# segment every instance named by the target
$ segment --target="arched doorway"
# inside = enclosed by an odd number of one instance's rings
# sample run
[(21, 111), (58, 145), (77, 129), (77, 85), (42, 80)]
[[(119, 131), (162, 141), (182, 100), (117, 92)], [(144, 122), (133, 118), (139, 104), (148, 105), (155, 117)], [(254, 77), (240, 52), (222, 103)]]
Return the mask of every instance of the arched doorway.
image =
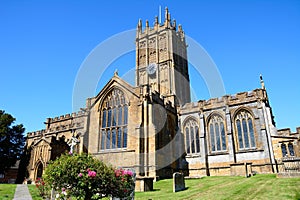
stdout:
[(40, 162), (38, 165), (36, 172), (36, 178), (41, 178), (43, 173), (43, 164)]

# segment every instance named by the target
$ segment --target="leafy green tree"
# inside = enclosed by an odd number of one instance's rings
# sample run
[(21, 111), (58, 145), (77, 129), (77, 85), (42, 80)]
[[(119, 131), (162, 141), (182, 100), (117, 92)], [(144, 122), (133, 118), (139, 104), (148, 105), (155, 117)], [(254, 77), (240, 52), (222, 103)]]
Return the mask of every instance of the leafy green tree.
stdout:
[(0, 110), (0, 160), (1, 158), (0, 167), (0, 172), (4, 172), (7, 169), (14, 165), (19, 158), (22, 153), (24, 145), (25, 139), (23, 134), (25, 130), (25, 129), (22, 124), (17, 125), (13, 125), (15, 118), (11, 115), (2, 110)]

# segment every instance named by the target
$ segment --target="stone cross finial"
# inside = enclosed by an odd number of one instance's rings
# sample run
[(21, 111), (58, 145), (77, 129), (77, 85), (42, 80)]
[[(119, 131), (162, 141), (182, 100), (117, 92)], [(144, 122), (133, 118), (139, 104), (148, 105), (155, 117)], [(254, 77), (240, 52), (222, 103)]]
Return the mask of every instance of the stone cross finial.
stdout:
[(261, 88), (264, 89), (265, 89), (265, 86), (264, 81), (262, 75), (263, 74), (260, 74), (260, 78)]

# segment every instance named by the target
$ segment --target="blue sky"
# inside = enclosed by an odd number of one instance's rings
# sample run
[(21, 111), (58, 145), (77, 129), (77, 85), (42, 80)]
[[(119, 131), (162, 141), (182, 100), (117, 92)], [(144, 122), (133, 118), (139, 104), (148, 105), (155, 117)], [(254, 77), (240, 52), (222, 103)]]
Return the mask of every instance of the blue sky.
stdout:
[[(158, 8), (168, 6), (171, 13), (171, 17), (176, 19), (177, 24), (182, 24), (185, 33), (201, 44), (211, 57), (217, 66), (223, 80), (227, 95), (260, 88), (259, 75), (263, 75), (273, 111), (278, 128), (291, 127), (294, 132), (296, 126), (300, 126), (300, 89), (299, 79), (300, 55), (300, 1), (219, 1), (215, 0), (209, 1), (80, 1), (11, 1), (1, 0), (0, 5), (0, 65), (1, 69), (0, 90), (0, 108), (11, 114), (17, 119), (17, 123), (23, 123), (27, 132), (45, 128), (43, 122), (49, 117), (53, 117), (72, 112), (72, 98), (74, 82), (81, 65), (90, 52), (99, 44), (108, 38), (121, 32), (135, 28), (140, 17), (144, 21), (148, 18), (151, 26), (158, 12)], [(121, 76), (135, 65), (135, 52), (122, 56), (111, 65), (101, 78), (98, 85), (97, 93), (111, 77), (115, 68), (118, 68)], [(191, 66), (191, 83), (198, 99), (209, 99), (210, 97), (204, 82)]]

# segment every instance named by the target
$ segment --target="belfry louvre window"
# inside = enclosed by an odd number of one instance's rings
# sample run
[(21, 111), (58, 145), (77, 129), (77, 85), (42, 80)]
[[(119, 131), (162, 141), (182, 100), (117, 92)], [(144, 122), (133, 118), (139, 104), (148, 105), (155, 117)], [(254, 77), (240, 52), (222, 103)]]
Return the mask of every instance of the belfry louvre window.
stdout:
[(213, 115), (209, 121), (209, 128), (210, 146), (211, 152), (226, 151), (227, 147), (226, 146), (226, 138), (224, 125), (224, 121), (222, 117), (218, 115)]
[(192, 119), (190, 119), (184, 124), (185, 136), (185, 146), (186, 152), (187, 154), (200, 153), (200, 143), (199, 132), (199, 128), (197, 123), (196, 120)]
[(243, 110), (239, 112), (236, 117), (235, 120), (237, 135), (238, 148), (241, 149), (245, 149), (254, 148), (256, 147), (254, 131), (253, 122), (253, 118), (251, 114), (247, 111), (245, 110)]
[(128, 104), (122, 91), (118, 89), (114, 89), (107, 95), (102, 105), (101, 110), (101, 123), (100, 138), (99, 136), (100, 141), (99, 146), (100, 150), (116, 149), (125, 148), (127, 147), (127, 134), (128, 112)]

